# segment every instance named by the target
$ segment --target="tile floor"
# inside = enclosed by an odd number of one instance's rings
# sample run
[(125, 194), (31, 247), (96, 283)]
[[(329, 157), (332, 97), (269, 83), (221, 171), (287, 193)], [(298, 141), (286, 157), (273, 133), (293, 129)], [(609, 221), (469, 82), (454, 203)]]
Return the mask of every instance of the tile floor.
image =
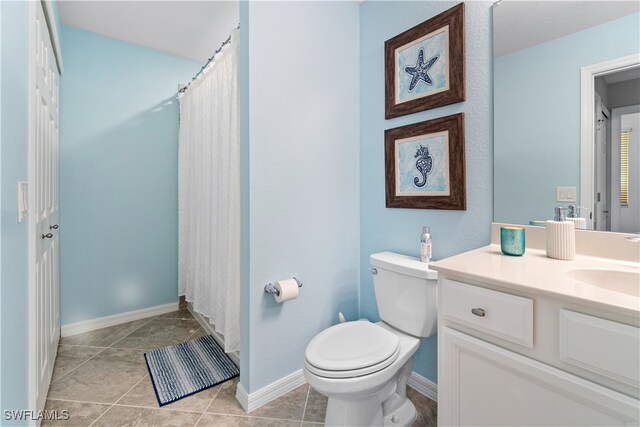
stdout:
[[(43, 422), (42, 426), (185, 426), (298, 427), (322, 424), (327, 399), (306, 385), (301, 386), (284, 397), (246, 414), (235, 398), (237, 378), (163, 407), (159, 408), (151, 383), (143, 356), (144, 351), (174, 344), (204, 335), (203, 329), (187, 310), (179, 310), (172, 313), (119, 325), (61, 339), (46, 405), (46, 410), (69, 411), (69, 420)], [(436, 403), (410, 388), (408, 392), (419, 413), (415, 426), (436, 426)]]

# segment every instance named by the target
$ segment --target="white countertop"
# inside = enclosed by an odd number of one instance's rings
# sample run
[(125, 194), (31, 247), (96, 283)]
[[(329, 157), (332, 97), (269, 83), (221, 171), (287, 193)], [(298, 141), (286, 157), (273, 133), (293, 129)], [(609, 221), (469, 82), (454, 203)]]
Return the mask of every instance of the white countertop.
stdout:
[(637, 316), (640, 312), (640, 297), (614, 291), (583, 283), (569, 277), (566, 272), (573, 269), (610, 269), (639, 272), (640, 263), (577, 255), (573, 261), (565, 261), (548, 258), (545, 251), (527, 248), (525, 254), (521, 257), (506, 256), (501, 253), (500, 246), (493, 244), (432, 263), (428, 266), (442, 274), (454, 275), (458, 277), (490, 283), (503, 287), (531, 292), (539, 292), (569, 299), (592, 306), (616, 310), (624, 314)]

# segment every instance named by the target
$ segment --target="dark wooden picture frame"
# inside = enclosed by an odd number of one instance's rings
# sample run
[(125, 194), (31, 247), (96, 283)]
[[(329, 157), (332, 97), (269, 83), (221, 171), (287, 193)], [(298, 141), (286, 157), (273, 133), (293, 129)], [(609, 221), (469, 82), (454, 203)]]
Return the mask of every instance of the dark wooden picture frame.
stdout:
[[(465, 78), (464, 3), (460, 3), (444, 12), (390, 39), (385, 42), (385, 118), (388, 119), (450, 104), (465, 101)], [(439, 58), (436, 56), (430, 57), (421, 50), (414, 70), (421, 64), (427, 67), (433, 66), (445, 67), (442, 72), (445, 80), (448, 72), (448, 86), (438, 89), (433, 93), (418, 94), (403, 101), (398, 101), (400, 81), (398, 73), (402, 71), (398, 58), (399, 52), (411, 47), (411, 43), (416, 43), (428, 36), (448, 27), (448, 57), (440, 59), (442, 64), (436, 64)], [(425, 81), (431, 81), (427, 68), (426, 75), (420, 79), (415, 76), (416, 82), (412, 83), (413, 87), (427, 84), (434, 85)]]
[[(404, 208), (466, 210), (465, 138), (464, 131), (464, 113), (457, 114), (386, 130), (385, 135), (386, 208)], [(401, 140), (418, 141), (420, 149), (422, 147), (421, 136), (426, 140), (435, 135), (445, 135), (448, 147), (448, 195), (405, 195), (399, 194), (399, 176), (396, 172), (400, 170), (397, 157), (398, 146), (404, 142), (395, 142)], [(421, 172), (418, 166), (418, 161), (415, 161), (415, 177), (411, 176), (415, 185), (419, 186)], [(429, 158), (429, 170), (437, 163), (438, 159), (432, 159), (427, 150), (426, 154)], [(424, 182), (423, 187), (427, 183), (428, 175), (425, 171), (423, 175)], [(419, 158), (418, 153), (410, 158)]]

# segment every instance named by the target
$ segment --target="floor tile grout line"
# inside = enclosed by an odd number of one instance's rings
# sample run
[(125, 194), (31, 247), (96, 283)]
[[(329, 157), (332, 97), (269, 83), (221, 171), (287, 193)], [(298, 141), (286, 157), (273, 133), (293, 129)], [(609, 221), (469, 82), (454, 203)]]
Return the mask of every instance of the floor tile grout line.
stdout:
[(209, 403), (202, 413), (199, 418), (194, 425), (194, 427), (197, 426), (200, 421), (204, 416), (207, 412), (208, 410), (211, 406), (213, 402), (217, 397), (223, 387), (224, 386), (220, 386), (214, 396)]
[[(109, 347), (103, 347), (102, 350), (97, 353), (78, 365), (51, 382), (50, 387), (52, 385), (61, 379), (65, 377), (79, 368), (88, 362), (104, 352)], [(48, 390), (47, 393), (47, 397), (48, 399), (48, 394), (50, 390)], [(56, 354), (56, 362), (58, 356)]]
[[(174, 409), (158, 407), (151, 407), (145, 406), (124, 404), (118, 403), (122, 398), (122, 397), (115, 403), (111, 403), (88, 401), (69, 399), (47, 398), (47, 400), (55, 401), (68, 402), (82, 403), (109, 406), (102, 415), (114, 406), (129, 407), (142, 409), (159, 410), (165, 410), (192, 413), (200, 413), (200, 411), (193, 411), (181, 409)], [(300, 421), (292, 418), (281, 418), (258, 416), (252, 415), (248, 413), (246, 414), (236, 414), (224, 412), (207, 412), (213, 402), (218, 396), (221, 390), (219, 389), (206, 408), (198, 421), (199, 422), (202, 417), (207, 414), (228, 416), (233, 417), (248, 418), (272, 420), (283, 421)], [(150, 375), (144, 375), (146, 376), (139, 381), (130, 389), (125, 394), (125, 396), (139, 384)], [(301, 423), (305, 422), (303, 419)]]
[(96, 348), (100, 348), (105, 349), (109, 347), (107, 346), (96, 346), (81, 344), (59, 344), (59, 347), (81, 347)]
[[(103, 413), (90, 424), (89, 427), (93, 426), (102, 416), (112, 408), (116, 405), (115, 404), (114, 402), (110, 407), (106, 409)], [(142, 378), (132, 387), (120, 398), (117, 401), (116, 399), (116, 403), (123, 397), (137, 386), (147, 375), (146, 375)]]
[[(141, 328), (145, 326), (158, 317), (159, 316), (154, 316), (147, 318), (148, 320), (141, 325), (137, 328), (136, 328), (124, 336), (109, 345), (109, 347), (115, 348), (114, 345), (121, 341), (135, 332)], [(142, 320), (144, 319), (139, 319)]]
[[(123, 347), (119, 347), (115, 346), (116, 344), (124, 339), (130, 335), (130, 334), (126, 336), (113, 343), (110, 347), (106, 347), (108, 348), (119, 349), (136, 350), (148, 352), (155, 350), (152, 348), (139, 348)], [(199, 329), (201, 329), (201, 325), (198, 325), (198, 328), (190, 335), (184, 341), (188, 341), (192, 336), (196, 334)], [(161, 319), (172, 320), (196, 320), (194, 319), (181, 319), (167, 318), (163, 318)], [(162, 318), (157, 316), (156, 318)], [(145, 325), (149, 323), (148, 321)], [(139, 328), (135, 330), (137, 331)], [(134, 330), (132, 333), (135, 332)]]
[(190, 339), (198, 332), (198, 330), (202, 329), (204, 330), (198, 323), (198, 327), (185, 341), (191, 340)]
[(296, 422), (301, 420), (289, 418), (278, 418), (259, 416), (255, 416), (248, 413), (244, 415), (238, 414), (227, 413), (217, 412), (208, 412), (205, 414), (217, 415), (221, 415), (233, 417), (248, 418), (266, 420), (287, 421), (292, 422)]
[(153, 349), (147, 348), (141, 348), (123, 347), (108, 347), (108, 349), (123, 350), (128, 350), (141, 351), (148, 352), (152, 350)]
[[(125, 336), (115, 341), (114, 343), (119, 341), (147, 324), (157, 316), (153, 316), (151, 317), (134, 320), (130, 322), (120, 323), (114, 325), (96, 329), (79, 334), (72, 335), (66, 338), (89, 333), (106, 329), (117, 326), (124, 325), (124, 324), (144, 320), (148, 320), (146, 322), (135, 329)], [(108, 348), (112, 345), (104, 346), (91, 346), (83, 344), (64, 344), (60, 343), (59, 345), (72, 346), (82, 346), (93, 347)]]
[(114, 405), (118, 404), (126, 395), (136, 387), (144, 380), (151, 375), (147, 373), (130, 389), (126, 392), (118, 399), (115, 401)]
[[(179, 319), (167, 318), (163, 318), (160, 316), (156, 316), (149, 318), (149, 320), (142, 325), (116, 341), (109, 346), (111, 348), (127, 348), (125, 347), (116, 347), (116, 343), (117, 344), (137, 331), (150, 323), (154, 320), (160, 319), (163, 320), (194, 320), (195, 322), (195, 319)], [(145, 351), (149, 351), (149, 349), (145, 349)], [(198, 327), (200, 327), (199, 324)]]
[(304, 406), (302, 415), (301, 424), (300, 423), (301, 427), (304, 421), (306, 413), (306, 411), (309, 399), (311, 387), (309, 385), (308, 388)]
[(135, 405), (119, 403), (109, 403), (101, 402), (87, 401), (64, 399), (46, 399), (48, 400), (62, 402), (68, 402), (90, 404), (97, 405), (110, 406), (106, 409), (109, 409), (114, 406), (135, 408), (166, 411), (181, 412), (200, 414), (200, 411), (192, 410), (180, 409), (176, 409), (165, 407), (156, 407)]
[(93, 426), (103, 415), (111, 409), (114, 405), (112, 404), (104, 411), (93, 421), (89, 424), (89, 427)]
[(117, 403), (112, 405), (113, 406), (124, 407), (144, 409), (163, 411), (181, 412), (195, 414), (200, 414), (200, 411), (193, 410), (179, 409), (174, 409), (166, 407), (155, 407), (135, 405)]

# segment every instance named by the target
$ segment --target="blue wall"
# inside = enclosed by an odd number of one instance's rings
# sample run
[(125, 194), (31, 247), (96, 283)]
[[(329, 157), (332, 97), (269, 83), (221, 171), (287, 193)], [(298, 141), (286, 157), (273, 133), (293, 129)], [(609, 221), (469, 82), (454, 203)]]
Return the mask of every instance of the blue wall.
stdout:
[[(2, 101), (1, 103), (2, 95), (2, 54), (1, 56), (2, 48), (2, 7), (0, 4), (0, 236), (2, 236), (2, 205), (3, 207), (2, 198), (2, 155), (1, 138), (2, 132)], [(2, 317), (0, 314), (0, 411), (5, 407), (2, 404), (2, 341), (1, 337), (2, 327)], [(0, 308), (2, 308), (2, 278), (0, 272)], [(0, 243), (0, 271), (2, 267), (2, 246)]]
[(177, 301), (177, 142), (178, 126), (177, 85), (190, 79), (200, 68), (201, 63), (65, 26), (63, 30), (64, 74), (61, 79), (60, 166), (61, 324), (65, 324)]
[[(422, 225), (432, 226), (434, 260), (440, 259), (488, 244), (490, 239), (490, 224), (492, 220), (492, 138), (492, 43), (491, 2), (466, 2), (466, 101), (456, 104), (390, 120), (384, 120), (384, 41), (453, 6), (459, 2), (386, 2), (366, 1), (360, 5), (360, 243), (360, 315), (376, 321), (378, 316), (371, 276), (368, 270), (371, 253), (387, 250), (414, 256), (419, 255), (419, 241)], [(394, 209), (385, 209), (384, 136), (383, 130), (460, 112), (465, 112), (467, 193), (467, 211), (453, 211)], [(414, 371), (433, 381), (437, 381), (437, 359), (436, 336), (424, 340), (414, 359)]]
[[(1, 295), (1, 367), (2, 409), (27, 409), (27, 382), (28, 278), (28, 232), (27, 221), (17, 224), (17, 182), (28, 180), (28, 22), (29, 2), (1, 2), (1, 13), (1, 79), (2, 107), (0, 144), (1, 198), (1, 242), (2, 262), (0, 271)], [(4, 414), (0, 424), (5, 425)]]
[[(358, 4), (354, 2), (252, 2), (241, 7), (242, 23), (250, 60), (248, 71), (242, 71), (250, 93), (249, 108), (241, 111), (244, 120), (250, 120), (243, 138), (250, 137), (250, 168), (244, 171), (250, 177), (250, 279), (243, 283), (244, 300), (249, 299), (249, 307), (243, 306), (242, 384), (251, 393), (303, 367), (304, 348), (314, 335), (337, 321), (338, 310), (353, 320), (358, 315), (359, 203), (358, 165), (359, 149), (358, 91), (359, 69), (358, 42)], [(294, 275), (304, 283), (298, 299), (279, 304), (262, 292), (265, 283)], [(249, 334), (249, 354), (245, 353)]]
[(494, 64), (495, 94), (495, 221), (527, 224), (530, 219), (551, 219), (556, 201), (556, 186), (576, 186), (579, 198), (580, 175), (580, 67), (640, 52), (640, 14), (635, 14), (496, 58)]

